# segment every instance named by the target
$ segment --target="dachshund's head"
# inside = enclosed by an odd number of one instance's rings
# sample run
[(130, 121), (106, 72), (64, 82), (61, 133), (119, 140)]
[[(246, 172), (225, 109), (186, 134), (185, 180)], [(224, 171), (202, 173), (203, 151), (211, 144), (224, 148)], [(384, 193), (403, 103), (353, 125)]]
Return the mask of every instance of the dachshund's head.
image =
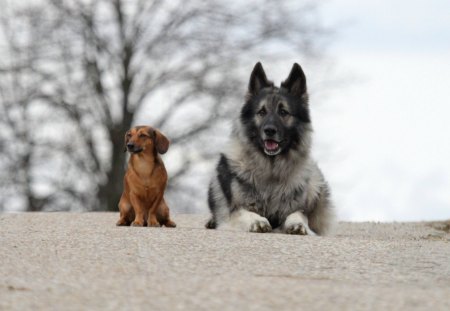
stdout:
[(125, 135), (125, 144), (124, 151), (127, 151), (133, 154), (136, 154), (142, 152), (150, 152), (163, 154), (167, 152), (170, 142), (160, 131), (149, 126), (136, 126), (127, 131)]

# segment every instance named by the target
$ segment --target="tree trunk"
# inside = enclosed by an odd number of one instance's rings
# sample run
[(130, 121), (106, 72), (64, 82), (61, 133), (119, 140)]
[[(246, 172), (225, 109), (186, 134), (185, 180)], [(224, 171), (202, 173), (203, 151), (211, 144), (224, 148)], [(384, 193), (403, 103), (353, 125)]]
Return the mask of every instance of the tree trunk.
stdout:
[(107, 211), (118, 211), (118, 203), (120, 199), (123, 188), (124, 167), (126, 158), (124, 150), (124, 134), (131, 126), (134, 112), (128, 111), (130, 91), (132, 80), (129, 76), (129, 66), (132, 54), (132, 49), (126, 46), (124, 48), (124, 56), (123, 65), (124, 77), (122, 80), (122, 106), (123, 118), (122, 122), (109, 130), (110, 140), (113, 146), (112, 151), (112, 157), (110, 170), (107, 174), (107, 183), (100, 187), (98, 196), (100, 203), (100, 209)]
[(100, 205), (98, 210), (107, 211), (118, 211), (118, 203), (123, 190), (123, 179), (124, 175), (126, 154), (124, 151), (124, 134), (131, 124), (121, 124), (110, 131), (111, 141), (113, 145), (112, 148), (112, 155), (110, 171), (107, 174), (107, 180), (106, 184), (101, 185), (99, 190), (98, 197)]

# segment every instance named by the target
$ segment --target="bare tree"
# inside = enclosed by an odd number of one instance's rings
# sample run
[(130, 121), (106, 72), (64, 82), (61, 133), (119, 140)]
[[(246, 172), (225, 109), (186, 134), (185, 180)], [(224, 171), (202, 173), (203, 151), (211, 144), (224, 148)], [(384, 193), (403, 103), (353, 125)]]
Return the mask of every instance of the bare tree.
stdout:
[[(102, 0), (96, 1), (44, 0), (31, 6), (12, 6), (2, 18), (2, 28), (6, 43), (0, 52), (7, 55), (7, 62), (0, 63), (0, 75), (12, 81), (1, 80), (0, 85), (2, 108), (5, 112), (0, 122), (14, 136), (2, 137), (2, 154), (12, 165), (4, 165), (15, 172), (17, 166), (24, 174), (11, 174), (22, 179), (6, 182), (11, 189), (21, 184), (23, 197), (34, 198), (41, 203), (26, 202), (29, 210), (52, 209), (70, 209), (74, 206), (90, 210), (115, 210), (121, 193), (125, 159), (123, 148), (123, 133), (138, 120), (144, 120), (167, 133), (174, 146), (198, 144), (199, 138), (206, 133), (231, 109), (235, 109), (243, 91), (242, 67), (247, 68), (260, 59), (273, 59), (290, 53), (306, 57), (319, 55), (321, 40), (327, 33), (317, 20), (315, 1), (254, 1), (242, 3), (210, 0), (186, 1)], [(182, 177), (188, 171), (192, 160), (188, 157), (181, 157), (183, 162), (171, 180)], [(17, 139), (26, 146), (19, 160), (13, 146), (10, 150), (9, 143)], [(9, 173), (1, 175), (4, 183)]]
[[(48, 127), (55, 126), (61, 121), (61, 116), (58, 112), (46, 110), (36, 99), (42, 91), (42, 84), (45, 79), (44, 73), (34, 69), (41, 60), (40, 56), (45, 46), (41, 45), (41, 35), (35, 26), (39, 21), (40, 10), (28, 9), (16, 15), (17, 19), (12, 19), (2, 15), (0, 20), (3, 39), (8, 44), (2, 46), (0, 67), (0, 151), (0, 208), (9, 210), (25, 207), (27, 211), (37, 211), (41, 210), (50, 203), (58, 204), (58, 210), (70, 209), (70, 203), (75, 199), (81, 201), (90, 199), (83, 191), (78, 192), (71, 181), (67, 177), (51, 172), (58, 169), (57, 159), (68, 152), (71, 143), (63, 144), (46, 135), (39, 135), (38, 129), (45, 131), (44, 122)], [(69, 164), (65, 164), (65, 168), (69, 169)]]

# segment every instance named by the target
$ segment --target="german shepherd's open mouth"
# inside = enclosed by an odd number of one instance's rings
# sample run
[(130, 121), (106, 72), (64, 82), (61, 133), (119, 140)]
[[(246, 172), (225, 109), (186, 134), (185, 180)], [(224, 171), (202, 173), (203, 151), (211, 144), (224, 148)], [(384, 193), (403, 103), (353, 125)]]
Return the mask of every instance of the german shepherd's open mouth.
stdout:
[(267, 155), (272, 156), (278, 155), (281, 151), (282, 150), (281, 145), (282, 142), (278, 142), (274, 140), (270, 139), (266, 139), (265, 141), (264, 139), (264, 151)]

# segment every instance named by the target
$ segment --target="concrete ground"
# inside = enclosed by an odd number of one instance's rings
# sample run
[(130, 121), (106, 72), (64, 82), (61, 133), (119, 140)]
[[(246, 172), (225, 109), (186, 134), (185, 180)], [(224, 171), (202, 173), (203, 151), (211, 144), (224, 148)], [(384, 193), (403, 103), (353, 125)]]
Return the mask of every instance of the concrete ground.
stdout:
[(113, 213), (35, 213), (31, 214), (0, 214), (0, 310), (259, 310), (450, 310), (450, 242), (449, 223), (339, 223), (333, 236), (320, 237), (231, 232), (204, 229), (205, 215), (173, 215), (178, 227), (174, 229), (121, 227), (114, 226), (119, 214)]

